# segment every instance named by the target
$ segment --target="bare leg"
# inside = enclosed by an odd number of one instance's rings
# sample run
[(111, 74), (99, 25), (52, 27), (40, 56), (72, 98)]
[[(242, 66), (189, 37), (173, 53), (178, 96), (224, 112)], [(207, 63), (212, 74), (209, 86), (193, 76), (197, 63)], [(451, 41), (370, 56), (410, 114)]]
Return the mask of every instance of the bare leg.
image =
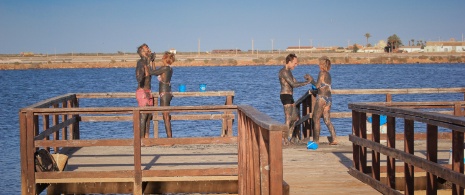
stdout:
[(145, 137), (146, 129), (150, 127), (150, 119), (149, 115), (151, 114), (141, 114), (140, 125), (140, 136), (141, 138)]
[(287, 145), (289, 144), (289, 139), (291, 135), (292, 137), (292, 131), (293, 129), (291, 123), (291, 118), (293, 110), (293, 104), (285, 104), (287, 105), (283, 105), (284, 109), (285, 119), (285, 123), (287, 127), (288, 127), (287, 132), (283, 132), (283, 136), (284, 144)]
[(298, 110), (294, 105), (292, 107), (290, 124), (289, 131), (291, 139), (291, 143), (298, 143), (300, 139), (300, 133), (299, 131), (295, 129), (296, 125), (296, 123), (299, 119)]
[(165, 128), (167, 135), (168, 138), (172, 138), (172, 134), (171, 123), (171, 115), (170, 117), (169, 112), (163, 112), (163, 117), (165, 125)]
[[(319, 139), (321, 128), (320, 119), (323, 113), (323, 108), (322, 110), (321, 104), (322, 104), (320, 99), (317, 99), (316, 104), (313, 111), (312, 119), (314, 127), (313, 136), (313, 141), (318, 144), (319, 144)], [(323, 99), (323, 103), (324, 105), (324, 101)]]
[(324, 121), (331, 135), (332, 140), (331, 141), (330, 145), (336, 145), (338, 143), (335, 130), (333, 125), (330, 119), (330, 113), (331, 103), (324, 108), (323, 117), (324, 117)]

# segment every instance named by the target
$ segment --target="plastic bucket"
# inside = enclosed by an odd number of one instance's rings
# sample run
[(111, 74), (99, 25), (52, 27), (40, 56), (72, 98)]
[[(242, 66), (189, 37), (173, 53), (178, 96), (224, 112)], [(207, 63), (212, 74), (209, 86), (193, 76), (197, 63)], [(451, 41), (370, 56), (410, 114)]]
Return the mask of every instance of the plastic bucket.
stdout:
[(205, 92), (206, 90), (206, 84), (200, 84), (199, 88), (200, 92)]
[(184, 84), (180, 84), (179, 87), (179, 92), (185, 92), (186, 90), (186, 85)]
[(307, 144), (307, 149), (315, 150), (318, 149), (318, 144), (312, 141), (309, 141)]

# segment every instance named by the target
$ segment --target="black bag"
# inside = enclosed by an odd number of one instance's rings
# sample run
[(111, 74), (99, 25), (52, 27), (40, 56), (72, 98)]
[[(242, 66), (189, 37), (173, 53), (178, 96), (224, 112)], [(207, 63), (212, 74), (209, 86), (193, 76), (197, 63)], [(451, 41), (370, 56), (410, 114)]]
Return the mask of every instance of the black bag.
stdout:
[(46, 150), (45, 149), (41, 149), (37, 151), (36, 151), (34, 155), (35, 169), (36, 172), (42, 172), (59, 171), (57, 164), (54, 159), (52, 155)]

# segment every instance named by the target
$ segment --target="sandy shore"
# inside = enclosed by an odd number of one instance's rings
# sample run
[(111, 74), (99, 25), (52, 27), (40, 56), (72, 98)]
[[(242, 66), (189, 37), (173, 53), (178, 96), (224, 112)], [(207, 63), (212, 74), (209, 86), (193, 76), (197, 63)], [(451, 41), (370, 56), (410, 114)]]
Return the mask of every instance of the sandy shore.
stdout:
[[(26, 56), (0, 55), (0, 70), (40, 69), (79, 68), (133, 68), (139, 58), (136, 54), (120, 54), (92, 55), (88, 55), (60, 55)], [(328, 56), (331, 60), (333, 64), (392, 64), (455, 63), (465, 63), (465, 53), (296, 53), (299, 58), (299, 64), (318, 64), (318, 58), (324, 55)], [(244, 66), (267, 65), (283, 65), (285, 57), (289, 52), (282, 52), (278, 53), (266, 53), (252, 54), (248, 53), (236, 54), (176, 54), (177, 61), (172, 66)], [(161, 65), (160, 59), (161, 55), (157, 55), (156, 65)]]

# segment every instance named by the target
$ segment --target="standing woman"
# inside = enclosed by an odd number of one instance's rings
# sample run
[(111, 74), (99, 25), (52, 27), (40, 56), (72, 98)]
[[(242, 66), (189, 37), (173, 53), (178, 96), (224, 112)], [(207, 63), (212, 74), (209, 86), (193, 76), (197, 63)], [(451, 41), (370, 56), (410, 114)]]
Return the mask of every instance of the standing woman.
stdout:
[(336, 134), (334, 127), (330, 119), (330, 111), (332, 102), (331, 87), (331, 76), (329, 72), (331, 68), (331, 63), (328, 57), (324, 56), (319, 59), (319, 66), (320, 70), (317, 81), (316, 85), (315, 85), (318, 90), (318, 93), (316, 97), (315, 106), (313, 112), (313, 116), (312, 116), (314, 127), (313, 141), (319, 144), (319, 138), (321, 129), (320, 120), (321, 116), (323, 115), (324, 122), (326, 125), (330, 133), (332, 138), (329, 144), (332, 145), (337, 145), (337, 141)]
[[(175, 62), (175, 54), (174, 54), (170, 52), (165, 52), (162, 58), (162, 61), (163, 65), (159, 68), (154, 70), (150, 70), (146, 71), (148, 75), (158, 75), (159, 85), (159, 92), (160, 106), (170, 106), (170, 102), (173, 96), (171, 92), (171, 87), (170, 83), (173, 72), (173, 70), (170, 65)], [(172, 137), (172, 132), (169, 112), (163, 112), (163, 119), (165, 124), (165, 128), (167, 135), (168, 139)]]

